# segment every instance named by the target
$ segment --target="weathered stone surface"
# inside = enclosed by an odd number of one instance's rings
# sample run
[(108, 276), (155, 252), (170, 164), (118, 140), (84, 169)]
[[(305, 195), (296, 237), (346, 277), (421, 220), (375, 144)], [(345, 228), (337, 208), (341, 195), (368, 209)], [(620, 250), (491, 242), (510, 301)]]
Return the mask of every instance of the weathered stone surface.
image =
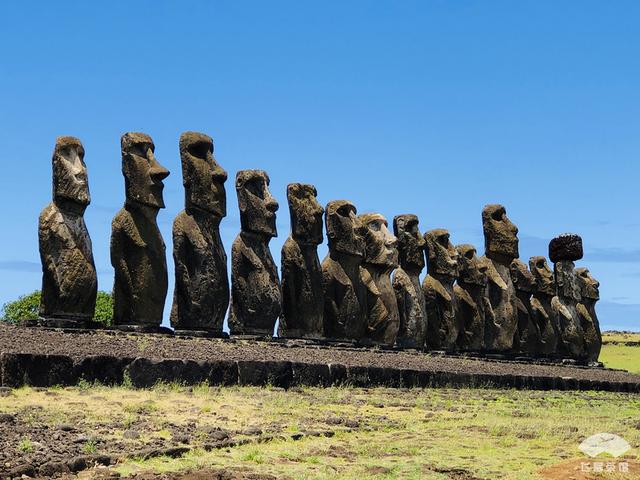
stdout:
[(425, 265), (424, 249), (425, 241), (419, 230), (419, 221), (417, 216), (409, 214), (394, 216), (393, 226), (394, 234), (398, 240), (399, 267), (395, 270), (392, 285), (395, 293), (399, 315), (399, 329), (397, 339), (397, 344), (402, 347), (409, 348), (420, 348), (424, 347), (426, 337), (427, 323), (426, 304), (419, 277)]
[(180, 153), (182, 164), (183, 183), (185, 190), (185, 210), (179, 213), (173, 223), (173, 255), (175, 266), (175, 285), (173, 303), (170, 318), (171, 324), (175, 329), (183, 331), (206, 331), (220, 334), (229, 302), (229, 287), (227, 275), (227, 258), (219, 232), (220, 221), (226, 216), (226, 193), (224, 184), (227, 179), (227, 173), (216, 161), (213, 155), (213, 140), (205, 134), (194, 132), (184, 132), (180, 138)]
[(582, 297), (582, 305), (586, 308), (586, 313), (582, 311), (582, 326), (584, 333), (584, 337), (586, 360), (590, 362), (597, 361), (601, 350), (602, 342), (602, 338), (599, 323), (595, 309), (595, 305), (599, 298), (599, 283), (591, 274), (587, 268), (575, 268)]
[(457, 245), (459, 271), (457, 282), (454, 288), (456, 311), (456, 316), (461, 326), (461, 331), (458, 337), (458, 346), (460, 350), (478, 352), (484, 350), (485, 344), (485, 322), (486, 312), (490, 311), (491, 306), (485, 294), (487, 283), (487, 271), (486, 258), (484, 261), (480, 259), (474, 246), (469, 244)]
[(426, 303), (427, 321), (428, 326), (426, 340), (426, 344), (429, 348), (439, 350), (452, 351), (457, 348), (457, 339), (461, 329), (461, 323), (456, 316), (455, 299), (453, 285), (458, 275), (457, 252), (450, 240), (449, 232), (444, 229), (433, 229), (424, 234), (426, 244), (427, 274), (422, 285)]
[(123, 135), (121, 139), (122, 155), (122, 170), (125, 180), (126, 201), (124, 206), (115, 216), (112, 223), (111, 248), (111, 262), (115, 272), (113, 292), (114, 310), (114, 325), (128, 327), (133, 326), (158, 327), (161, 323), (168, 283), (165, 245), (156, 222), (158, 210), (165, 207), (162, 194), (164, 186), (163, 180), (169, 175), (169, 171), (159, 164), (154, 154), (155, 147), (151, 138), (147, 134), (130, 132)]
[(485, 256), (487, 260), (487, 273), (488, 277), (487, 296), (491, 305), (491, 314), (486, 318), (485, 345), (487, 350), (497, 352), (507, 352), (512, 350), (517, 332), (517, 299), (509, 268), (512, 261), (519, 256), (518, 245), (517, 228), (507, 217), (505, 208), (501, 205), (486, 205), (482, 212), (483, 229), (485, 240)]
[(536, 288), (535, 278), (526, 265), (520, 259), (514, 259), (510, 266), (511, 277), (516, 291), (517, 301), (517, 314), (518, 322), (516, 342), (513, 348), (518, 352), (530, 356), (536, 356), (541, 348), (541, 336), (537, 325), (534, 320), (531, 302), (531, 297)]
[(394, 345), (399, 327), (399, 317), (397, 301), (391, 282), (391, 272), (398, 266), (397, 238), (389, 231), (387, 221), (381, 214), (363, 214), (358, 217), (364, 226), (365, 254), (363, 263), (364, 271), (363, 281), (367, 288), (367, 339), (375, 343)]
[(159, 382), (169, 383), (174, 382), (182, 383), (190, 385), (197, 384), (208, 378), (209, 369), (207, 364), (203, 362), (196, 362), (191, 360), (173, 359), (153, 360), (141, 357), (136, 359), (127, 366), (126, 371), (130, 378), (133, 385), (138, 388), (148, 388)]
[(45, 387), (55, 385), (71, 385), (77, 380), (74, 375), (73, 360), (65, 355), (48, 355), (25, 353), (1, 353), (0, 358), (0, 385), (16, 388), (25, 385), (40, 387)]
[(574, 261), (579, 260), (583, 257), (583, 249), (581, 237), (574, 234), (566, 233), (552, 239), (549, 244), (549, 259), (554, 263), (564, 260)]
[(324, 300), (322, 271), (316, 248), (323, 240), (323, 218), (324, 208), (317, 202), (317, 192), (314, 185), (294, 183), (287, 186), (287, 193), (292, 227), (291, 234), (285, 242), (281, 252), (282, 282), (282, 316), (279, 327), (279, 335), (287, 337), (299, 337), (318, 338), (323, 336), (323, 320)]
[(560, 260), (554, 264), (554, 275), (556, 287), (556, 294), (553, 298), (551, 303), (553, 314), (559, 327), (559, 335), (558, 350), (563, 357), (581, 360), (585, 360), (584, 335), (580, 310), (585, 310), (581, 303), (581, 295), (573, 260)]
[(276, 212), (279, 206), (277, 202), (272, 196), (268, 188), (270, 180), (266, 172), (259, 170), (240, 170), (236, 176), (236, 185), (241, 223), (241, 231), (234, 241), (232, 247), (232, 298), (229, 316), (229, 326), (232, 334), (259, 335), (272, 335), (275, 323), (281, 313), (281, 292), (277, 269), (269, 248), (270, 239), (277, 236), (276, 223)]
[(134, 359), (111, 356), (89, 356), (84, 358), (75, 368), (75, 377), (86, 381), (90, 383), (98, 382), (105, 385), (117, 385), (122, 384), (124, 377), (124, 372), (126, 368)]
[(545, 258), (541, 256), (535, 256), (530, 258), (529, 263), (530, 270), (535, 280), (536, 286), (530, 301), (532, 318), (536, 324), (540, 333), (540, 342), (538, 353), (544, 356), (555, 356), (557, 349), (557, 345), (559, 334), (559, 328), (555, 321), (556, 320), (551, 307), (551, 302), (555, 294), (555, 286), (552, 272)]
[(46, 319), (55, 318), (63, 318), (80, 322), (91, 320), (94, 314), (97, 291), (97, 279), (90, 238), (83, 216), (84, 212), (90, 201), (86, 167), (84, 160), (84, 149), (80, 140), (74, 137), (59, 137), (56, 141), (52, 159), (53, 169), (53, 200), (40, 214), (38, 231), (39, 247), (43, 273), (41, 302), (39, 310), (40, 316)]
[(326, 337), (334, 339), (361, 340), (366, 334), (366, 288), (363, 282), (363, 270), (361, 266), (364, 255), (364, 227), (356, 215), (357, 209), (351, 202), (344, 200), (336, 200), (328, 203), (325, 210), (325, 220), (329, 251), (322, 263), (324, 294), (324, 329)]

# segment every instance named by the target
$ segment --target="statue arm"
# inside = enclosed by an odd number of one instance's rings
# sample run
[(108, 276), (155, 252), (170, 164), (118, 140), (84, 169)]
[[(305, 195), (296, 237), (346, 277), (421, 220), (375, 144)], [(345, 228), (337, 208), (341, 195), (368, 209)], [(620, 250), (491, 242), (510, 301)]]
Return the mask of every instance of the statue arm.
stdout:
[(189, 266), (187, 262), (193, 257), (193, 248), (190, 241), (183, 232), (177, 231), (174, 226), (173, 237), (173, 253), (175, 269), (175, 277), (176, 283), (175, 287), (184, 298), (190, 298), (191, 287), (191, 279)]
[(119, 227), (115, 227), (113, 231), (111, 239), (110, 251), (111, 263), (115, 272), (115, 276), (118, 280), (119, 287), (124, 295), (129, 298), (133, 295), (133, 286), (130, 272), (129, 270), (125, 253), (129, 247), (126, 233)]

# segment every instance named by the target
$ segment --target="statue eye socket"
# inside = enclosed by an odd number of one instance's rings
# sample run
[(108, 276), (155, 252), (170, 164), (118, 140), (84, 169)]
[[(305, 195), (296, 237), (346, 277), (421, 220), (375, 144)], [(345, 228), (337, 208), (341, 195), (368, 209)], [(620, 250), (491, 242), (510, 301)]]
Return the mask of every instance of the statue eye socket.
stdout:
[(472, 250), (470, 250), (465, 253), (465, 257), (470, 260), (473, 259), (475, 252)]
[(188, 146), (188, 152), (193, 156), (200, 158), (206, 158), (211, 151), (210, 145), (206, 142), (196, 142)]
[(504, 212), (505, 214), (504, 210), (500, 209), (497, 209), (499, 210), (494, 211), (491, 216), (493, 220), (499, 221), (503, 220)]
[(245, 187), (249, 193), (261, 199), (264, 199), (264, 189), (263, 185), (261, 181), (257, 179), (251, 180), (245, 183)]

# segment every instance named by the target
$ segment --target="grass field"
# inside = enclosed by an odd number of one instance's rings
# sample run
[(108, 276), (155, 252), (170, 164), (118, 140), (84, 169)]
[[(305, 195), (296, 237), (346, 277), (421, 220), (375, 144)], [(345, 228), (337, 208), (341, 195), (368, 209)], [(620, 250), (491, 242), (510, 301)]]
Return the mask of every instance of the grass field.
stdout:
[(600, 357), (600, 361), (604, 363), (606, 367), (622, 369), (635, 373), (640, 373), (640, 346), (627, 346), (624, 342), (640, 342), (640, 333), (611, 333), (605, 332), (603, 335), (603, 345)]
[[(101, 440), (91, 447), (98, 453), (121, 441), (133, 450), (155, 442), (189, 445), (193, 450), (180, 458), (127, 459), (110, 468), (125, 477), (140, 472), (171, 472), (222, 468), (292, 479), (452, 479), (456, 480), (535, 479), (619, 479), (640, 478), (639, 448), (640, 442), (640, 395), (599, 392), (553, 392), (483, 389), (296, 388), (287, 391), (275, 388), (159, 385), (149, 390), (83, 385), (75, 387), (40, 390), (23, 387), (0, 399), (0, 412), (15, 413), (34, 429), (68, 422), (83, 432), (94, 432)], [(590, 461), (578, 448), (582, 440), (601, 431), (620, 435), (634, 447), (623, 457), (630, 467), (629, 473), (586, 474), (580, 471), (581, 462)], [(602, 360), (609, 366), (640, 372), (640, 347), (608, 344), (603, 347)], [(208, 431), (226, 431), (232, 440), (250, 439), (245, 445), (207, 451), (201, 448), (208, 440)], [(26, 434), (14, 440), (25, 446), (34, 442)], [(316, 431), (334, 432), (330, 438), (308, 434)], [(124, 440), (131, 429), (140, 437)], [(257, 443), (267, 435), (276, 437), (269, 441)], [(601, 458), (604, 464), (615, 459)], [(91, 478), (90, 472), (80, 478)]]

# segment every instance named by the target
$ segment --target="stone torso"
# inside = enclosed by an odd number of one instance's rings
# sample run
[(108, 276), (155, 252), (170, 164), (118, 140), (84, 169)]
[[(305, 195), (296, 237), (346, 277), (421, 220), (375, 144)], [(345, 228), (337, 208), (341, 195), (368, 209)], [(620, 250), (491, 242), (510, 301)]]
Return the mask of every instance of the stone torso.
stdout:
[(428, 274), (423, 283), (423, 290), (425, 299), (427, 316), (427, 323), (428, 327), (426, 343), (429, 348), (439, 350), (452, 351), (456, 349), (456, 344), (460, 329), (459, 323), (456, 317), (456, 312), (453, 285), (453, 279), (443, 281)]
[(97, 290), (97, 280), (90, 238), (82, 215), (65, 212), (52, 202), (42, 211), (39, 220), (39, 246), (43, 269), (42, 293), (40, 311), (41, 317), (65, 317), (73, 319), (91, 320), (94, 314)]
[(517, 299), (515, 289), (511, 279), (509, 266), (500, 263), (485, 257), (488, 268), (488, 274), (487, 297), (491, 306), (492, 314), (491, 318), (487, 318), (485, 329), (485, 340), (486, 348), (491, 351), (506, 352), (513, 349), (517, 331)]
[(456, 314), (461, 326), (461, 331), (458, 337), (458, 345), (461, 351), (473, 351), (478, 352), (484, 350), (485, 326), (485, 306), (486, 300), (484, 296), (484, 290), (483, 286), (466, 284), (460, 281), (454, 287)]
[(315, 245), (301, 245), (290, 236), (285, 242), (281, 254), (282, 276), (282, 300), (283, 312), (280, 327), (282, 335), (292, 337), (323, 337), (323, 312), (324, 308), (323, 285), (323, 274)]
[(551, 305), (551, 296), (539, 293), (534, 293), (531, 302), (531, 316), (537, 327), (540, 333), (540, 338), (539, 353), (545, 355), (549, 355), (553, 356), (557, 350), (557, 340), (558, 336), (557, 329), (554, 324), (554, 320)]
[(534, 320), (533, 312), (531, 304), (531, 294), (517, 291), (517, 306), (518, 326), (517, 343), (516, 347), (519, 353), (532, 356), (537, 355), (541, 348), (541, 337), (540, 332)]
[(221, 332), (229, 301), (229, 287), (227, 277), (227, 258), (219, 233), (218, 222), (206, 215), (196, 216), (183, 211), (174, 219), (173, 234), (175, 273), (175, 287), (173, 304), (170, 317), (172, 326), (177, 329), (202, 330)]
[(425, 300), (418, 275), (412, 275), (401, 268), (399, 268), (395, 271), (392, 285), (394, 290), (398, 307), (399, 317), (399, 328), (397, 342), (399, 346), (409, 348), (420, 348), (424, 347), (427, 328), (427, 317)]
[(115, 276), (113, 293), (114, 307), (114, 325), (124, 325), (160, 326), (162, 317), (168, 282), (165, 245), (155, 219), (145, 215), (135, 208), (125, 207), (117, 213), (112, 223), (111, 253)]
[(596, 301), (587, 298), (583, 298), (582, 305), (585, 311), (581, 316), (582, 318), (582, 326), (584, 334), (584, 338), (586, 359), (590, 362), (594, 362), (597, 361), (601, 351), (602, 343), (601, 333), (598, 320), (595, 309), (595, 305)]
[(391, 283), (391, 279), (389, 270), (378, 266), (369, 264), (364, 267), (364, 276), (363, 281), (367, 288), (367, 338), (374, 342), (389, 345), (393, 345), (397, 337), (399, 326), (399, 318), (398, 307), (396, 297)]
[(232, 303), (229, 319), (229, 325), (233, 334), (259, 335), (271, 335), (277, 320), (281, 312), (281, 294), (277, 268), (272, 257), (268, 244), (268, 237), (244, 232), (238, 235), (232, 244)]
[(326, 337), (336, 339), (361, 340), (366, 330), (366, 289), (362, 282), (363, 273), (359, 264), (343, 266), (340, 262), (331, 257), (331, 253), (322, 261), (323, 280), (325, 291), (324, 316), (324, 328)]

